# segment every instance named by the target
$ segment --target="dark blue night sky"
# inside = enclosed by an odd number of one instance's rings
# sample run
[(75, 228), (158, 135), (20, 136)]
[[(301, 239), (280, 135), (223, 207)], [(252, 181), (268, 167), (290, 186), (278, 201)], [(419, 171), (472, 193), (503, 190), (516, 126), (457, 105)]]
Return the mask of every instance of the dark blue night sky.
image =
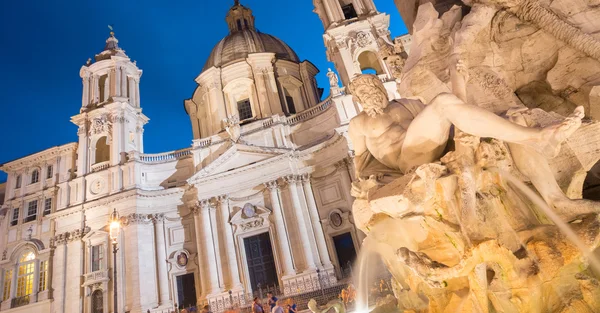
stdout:
[[(194, 78), (198, 76), (213, 46), (229, 32), (224, 20), (227, 11), (233, 4), (234, 0), (124, 1), (111, 0), (103, 1), (39, 1), (4, 1), (0, 13), (1, 48), (0, 53), (0, 106), (1, 110), (0, 119), (4, 134), (0, 152), (0, 163), (5, 162), (58, 145), (77, 141), (77, 128), (70, 121), (71, 116), (78, 114), (81, 104), (82, 83), (79, 76), (79, 70), (86, 60), (102, 50), (109, 31), (106, 25), (113, 24), (119, 44), (143, 71), (140, 87), (142, 110), (151, 120), (145, 127), (144, 146), (146, 153), (156, 153), (190, 147), (192, 136), (190, 122), (183, 108), (183, 100), (191, 97), (195, 87)], [(321, 70), (318, 79), (320, 87), (328, 86), (325, 72), (334, 65), (327, 62), (322, 38), (323, 26), (313, 10), (312, 0), (241, 0), (242, 4), (254, 10), (257, 29), (280, 38), (293, 48), (301, 59), (308, 59)], [(392, 38), (404, 34), (406, 30), (392, 0), (375, 0), (378, 11), (390, 13)], [(6, 175), (0, 172), (0, 182), (5, 181)]]

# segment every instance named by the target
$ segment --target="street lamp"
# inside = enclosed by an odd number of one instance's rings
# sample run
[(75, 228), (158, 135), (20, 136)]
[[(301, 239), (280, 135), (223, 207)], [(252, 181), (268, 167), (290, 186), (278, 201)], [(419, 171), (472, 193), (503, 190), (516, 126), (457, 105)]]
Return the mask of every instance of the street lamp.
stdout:
[(117, 262), (117, 252), (118, 250), (117, 245), (117, 241), (120, 231), (120, 220), (118, 212), (114, 208), (114, 212), (110, 215), (110, 237), (112, 241), (113, 247), (113, 267), (114, 299), (114, 313), (118, 313), (117, 296), (117, 270), (116, 266)]

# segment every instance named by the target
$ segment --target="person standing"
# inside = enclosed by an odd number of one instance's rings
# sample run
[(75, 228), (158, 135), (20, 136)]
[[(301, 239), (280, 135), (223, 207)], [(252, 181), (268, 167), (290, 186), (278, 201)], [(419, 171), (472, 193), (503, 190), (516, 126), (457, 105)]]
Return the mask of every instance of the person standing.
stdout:
[(286, 313), (283, 308), (283, 301), (281, 300), (277, 300), (271, 312), (272, 313)]
[(264, 313), (264, 310), (261, 303), (260, 304), (260, 299), (257, 297), (255, 297), (253, 301), (252, 308), (252, 313)]
[(276, 305), (278, 298), (275, 297), (272, 292), (268, 292), (267, 295), (268, 299), (268, 303), (270, 307), (271, 312), (272, 311)]
[(297, 313), (297, 306), (292, 298), (289, 298), (287, 301), (287, 313)]

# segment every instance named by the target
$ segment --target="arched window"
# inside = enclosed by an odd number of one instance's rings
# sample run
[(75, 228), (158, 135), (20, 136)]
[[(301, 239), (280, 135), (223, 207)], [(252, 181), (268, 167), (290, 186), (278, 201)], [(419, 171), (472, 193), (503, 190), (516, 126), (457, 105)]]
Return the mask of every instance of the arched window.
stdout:
[(31, 184), (33, 184), (39, 182), (39, 171), (38, 169), (34, 169), (32, 173), (31, 174)]
[(104, 312), (103, 307), (103, 294), (102, 290), (98, 289), (92, 293), (91, 299), (92, 309), (92, 313), (102, 313)]
[[(0, 273), (4, 274), (3, 278), (2, 293), (2, 302), (11, 299), (11, 295), (14, 295), (11, 301), (11, 308), (14, 308), (27, 305), (36, 301), (36, 298), (30, 296), (39, 292), (43, 292), (47, 290), (49, 285), (48, 276), (49, 260), (40, 260), (35, 252), (32, 249), (28, 248), (17, 255), (18, 259), (14, 260), (10, 268), (4, 268)], [(15, 263), (17, 267), (13, 267)]]
[(107, 143), (107, 138), (106, 136), (99, 138), (96, 143), (95, 158), (95, 164), (107, 161), (111, 160), (110, 159), (110, 147)]
[(242, 25), (241, 20), (237, 20), (237, 26), (238, 30), (242, 30)]
[(373, 74), (378, 75), (384, 73), (378, 58), (377, 54), (371, 51), (364, 51), (359, 55), (358, 60), (360, 67), (361, 71), (365, 74)]
[(104, 75), (100, 77), (99, 82), (99, 103), (106, 102), (104, 101), (108, 100), (108, 92), (107, 75)]
[(31, 251), (27, 250), (20, 257), (18, 266), (17, 279), (16, 297), (19, 303), (20, 301), (22, 306), (25, 302), (29, 303), (29, 297), (33, 292), (34, 283), (35, 267), (35, 254)]

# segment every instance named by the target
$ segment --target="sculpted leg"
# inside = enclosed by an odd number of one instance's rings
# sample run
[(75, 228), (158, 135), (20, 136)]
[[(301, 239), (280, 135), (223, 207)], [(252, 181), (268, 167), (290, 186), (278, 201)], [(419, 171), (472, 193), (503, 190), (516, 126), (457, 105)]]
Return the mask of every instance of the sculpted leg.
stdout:
[(529, 178), (536, 189), (549, 206), (565, 221), (572, 221), (584, 215), (592, 213), (600, 213), (600, 202), (596, 202), (589, 200), (573, 200), (568, 198), (563, 192), (558, 184), (548, 163), (545, 157), (532, 149), (521, 145), (513, 144), (508, 144), (516, 166), (520, 172)]
[(583, 108), (578, 107), (572, 115), (559, 124), (543, 128), (530, 128), (519, 125), (504, 119), (486, 110), (473, 105), (468, 105), (452, 94), (441, 94), (435, 98), (414, 120), (409, 127), (402, 150), (400, 163), (402, 168), (410, 169), (413, 157), (418, 161), (436, 160), (441, 152), (445, 143), (443, 139), (447, 139), (449, 124), (453, 124), (462, 131), (475, 136), (493, 138), (507, 142), (525, 145), (541, 153), (546, 157), (554, 157), (558, 154), (562, 142), (578, 129), (584, 116)]

